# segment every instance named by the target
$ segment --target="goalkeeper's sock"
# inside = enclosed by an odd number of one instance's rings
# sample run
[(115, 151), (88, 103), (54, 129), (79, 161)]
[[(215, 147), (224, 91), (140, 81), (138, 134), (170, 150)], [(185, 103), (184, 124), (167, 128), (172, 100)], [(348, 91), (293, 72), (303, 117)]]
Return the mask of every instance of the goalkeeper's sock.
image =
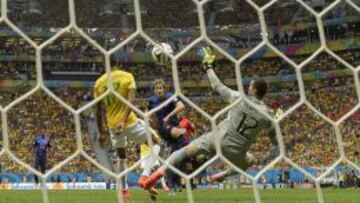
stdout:
[(149, 156), (145, 163), (144, 169), (142, 173), (142, 176), (144, 176), (148, 177), (151, 173), (151, 171), (155, 164), (157, 159), (156, 160), (156, 156), (158, 156), (160, 152), (160, 146), (158, 145), (154, 145), (152, 149), (153, 150), (153, 154), (149, 154)]
[(163, 176), (160, 180), (162, 187), (165, 191), (169, 191), (169, 187), (167, 185), (164, 177)]
[(227, 169), (227, 170), (220, 172), (211, 176), (210, 175), (210, 180), (214, 182), (222, 182), (225, 178), (229, 176), (236, 175), (237, 173), (236, 171), (231, 169)]

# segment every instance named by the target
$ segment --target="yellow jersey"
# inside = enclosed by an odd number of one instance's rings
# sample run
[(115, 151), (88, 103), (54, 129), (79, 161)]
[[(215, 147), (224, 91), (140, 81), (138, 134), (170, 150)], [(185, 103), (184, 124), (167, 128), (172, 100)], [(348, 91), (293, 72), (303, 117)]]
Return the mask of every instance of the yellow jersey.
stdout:
[(149, 155), (150, 148), (149, 147), (147, 144), (141, 144), (140, 147), (140, 154), (141, 158), (143, 158), (147, 156), (148, 155)]
[[(127, 105), (126, 105), (118, 99), (113, 94), (109, 94), (104, 98), (101, 101), (105, 108), (107, 116), (107, 124), (110, 129), (114, 129), (118, 127), (120, 120), (124, 118)], [(118, 94), (127, 99), (128, 95), (130, 89), (136, 89), (136, 86), (134, 78), (132, 74), (125, 71), (115, 70), (111, 72), (112, 81), (114, 89)], [(107, 89), (107, 77), (106, 73), (96, 80), (94, 87), (94, 98), (101, 96)], [(131, 111), (125, 123), (125, 128), (127, 128), (135, 125), (138, 119), (134, 112)]]

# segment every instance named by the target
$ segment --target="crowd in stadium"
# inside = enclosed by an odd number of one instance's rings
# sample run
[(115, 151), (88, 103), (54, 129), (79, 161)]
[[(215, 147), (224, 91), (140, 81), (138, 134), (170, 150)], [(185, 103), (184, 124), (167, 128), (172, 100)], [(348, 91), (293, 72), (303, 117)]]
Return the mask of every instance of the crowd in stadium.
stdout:
[[(24, 161), (31, 164), (34, 158), (29, 155), (29, 149), (32, 149), (32, 141), (38, 131), (46, 126), (46, 132), (52, 139), (51, 157), (49, 161), (49, 166), (59, 163), (76, 150), (76, 144), (74, 123), (68, 120), (73, 120), (73, 116), (48, 96), (43, 93), (37, 93), (17, 106), (9, 112), (10, 142), (11, 150)], [(314, 116), (312, 111), (308, 108), (303, 108), (284, 121), (282, 126), (284, 142), (288, 150), (287, 155), (294, 161), (302, 166), (312, 166), (323, 167), (331, 165), (339, 156), (337, 143), (334, 132), (325, 122)], [(307, 92), (307, 97), (314, 106), (326, 115), (335, 120), (339, 118), (351, 108), (357, 101), (356, 92), (353, 88), (352, 76), (320, 80), (315, 83), (311, 81), (305, 82), (305, 87), (311, 87)], [(293, 70), (288, 65), (277, 58), (262, 60), (250, 60), (244, 63), (243, 68), (245, 78), (259, 72), (261, 76), (275, 76), (292, 74)], [(265, 102), (273, 108), (279, 108), (287, 109), (297, 102), (299, 98), (296, 83), (284, 82), (289, 85), (270, 86), (271, 96), (265, 97)], [(212, 115), (225, 106), (210, 88), (191, 88), (184, 88), (184, 94), (192, 98), (197, 105)], [(355, 116), (350, 121), (345, 123), (342, 128), (345, 151), (349, 159), (358, 164), (359, 151), (356, 147), (359, 141), (359, 131), (352, 126), (358, 126), (359, 118)], [(84, 100), (84, 95), (92, 95), (88, 88), (81, 89), (68, 87), (54, 89), (55, 94), (76, 109)], [(321, 56), (305, 67), (303, 72), (308, 73), (337, 70), (341, 70), (345, 68), (327, 57)], [(253, 146), (251, 152), (264, 161), (253, 165), (252, 168), (261, 167), (269, 161), (269, 157), (274, 158), (268, 153), (263, 153), (264, 148), (270, 150), (270, 142), (265, 138), (260, 138)], [(209, 124), (194, 110), (189, 107), (185, 114), (197, 125), (197, 134), (200, 135), (210, 130)], [(61, 171), (72, 172), (81, 171), (90, 172), (96, 169), (88, 162), (75, 160), (64, 167)], [(137, 81), (149, 81), (156, 76), (148, 69), (131, 66), (126, 66), (128, 71), (133, 72)], [(188, 72), (185, 66), (180, 65), (179, 74), (181, 80), (198, 81), (206, 78), (200, 71)], [(7, 104), (27, 90), (26, 86), (18, 91), (2, 91), (0, 97), (1, 104)], [(215, 70), (221, 79), (230, 78), (226, 75), (233, 70), (233, 65), (225, 64), (222, 68)], [(152, 93), (146, 88), (139, 88), (138, 95), (140, 103)], [(129, 164), (135, 163), (138, 158), (137, 148), (129, 147), (130, 153)], [(344, 59), (352, 59), (359, 56), (356, 51), (340, 52)], [(6, 171), (15, 171), (24, 172), (18, 165), (13, 162), (6, 166)], [(19, 79), (19, 72), (6, 73), (5, 78)], [(165, 67), (161, 67), (164, 78), (171, 78), (171, 73)], [(87, 142), (86, 128), (83, 122), (83, 141)], [(86, 152), (93, 153), (88, 142), (85, 146)], [(16, 126), (27, 126), (23, 128), (16, 128)], [(204, 97), (208, 99), (200, 99)]]
[[(205, 8), (205, 17), (209, 31), (209, 36), (224, 48), (247, 48), (254, 47), (261, 39), (257, 15), (250, 5), (233, 2), (222, 3), (218, 1), (211, 1)], [(166, 6), (160, 1), (143, 1), (143, 20), (144, 28), (152, 36), (162, 41), (169, 41), (176, 53), (199, 35), (197, 15), (195, 11), (195, 5), (188, 1), (172, 3)], [(89, 2), (78, 1), (77, 16), (78, 25), (83, 28), (90, 35), (98, 40), (100, 44), (107, 48), (114, 46), (126, 37), (128, 33), (134, 30), (134, 15), (127, 15), (132, 12), (132, 5), (121, 5), (127, 2), (121, 3), (112, 6), (97, 7), (98, 1)], [(298, 4), (290, 4), (281, 8), (282, 12), (280, 16), (276, 4), (265, 12), (265, 16), (269, 29), (269, 39), (274, 45), (297, 44), (319, 41), (318, 31), (313, 17), (304, 9), (299, 9)], [(47, 2), (43, 2), (31, 10), (31, 6), (11, 6), (9, 14), (11, 19), (23, 29), (31, 27), (46, 29), (53, 27), (64, 27), (68, 19), (67, 12), (61, 12), (61, 9), (51, 10), (55, 15), (51, 16), (47, 11)], [(329, 23), (325, 23), (325, 34), (328, 41), (332, 40), (349, 38), (359, 36), (359, 21), (355, 19), (357, 12), (353, 9), (340, 7), (329, 12), (323, 20), (333, 20)], [(1, 41), (11, 41), (11, 43), (1, 43), (7, 45), (4, 49), (5, 53), (12, 53), (21, 47), (30, 48), (27, 43), (17, 43), (17, 37), (2, 37)], [(56, 54), (69, 54), (72, 47), (51, 45), (42, 51), (48, 55), (56, 50)], [(80, 43), (84, 55), (93, 54), (94, 50)], [(237, 24), (242, 21), (239, 31), (232, 31), (225, 28)], [(333, 19), (347, 17), (353, 20), (338, 23), (334, 23)], [(44, 41), (46, 36), (31, 36), (37, 40)], [(146, 50), (146, 44), (137, 47), (139, 52)], [(284, 29), (278, 24), (287, 25), (292, 23), (292, 27)], [(77, 35), (75, 41), (80, 41), (81, 36)], [(70, 41), (67, 36), (62, 41)], [(47, 21), (40, 21), (41, 18), (47, 18)], [(189, 15), (182, 15), (186, 10)], [(114, 10), (118, 6), (123, 9)], [(32, 54), (35, 49), (29, 49)], [(94, 31), (90, 28), (99, 28)], [(178, 10), (179, 5), (183, 10)], [(301, 22), (306, 24), (300, 26)], [(152, 28), (158, 31), (153, 32)]]
[[(10, 111), (8, 116), (10, 131), (10, 148), (15, 154), (28, 163), (32, 163), (33, 156), (29, 156), (29, 149), (32, 149), (32, 141), (35, 135), (42, 129), (46, 128), (46, 134), (51, 137), (52, 143), (51, 156), (49, 165), (52, 166), (65, 158), (75, 151), (76, 147), (75, 130), (74, 123), (68, 121), (73, 120), (73, 116), (48, 96), (43, 93), (35, 93), (33, 96), (16, 106)], [(303, 166), (315, 166), (322, 167), (327, 166), (334, 162), (338, 157), (337, 151), (338, 147), (333, 130), (323, 121), (318, 117), (314, 116), (312, 111), (308, 108), (302, 108), (291, 115), (282, 126), (284, 142), (287, 146), (289, 151), (288, 155), (292, 159)], [(359, 141), (359, 135), (357, 129), (351, 129), (348, 123), (344, 123), (343, 132), (345, 149), (350, 159), (357, 162), (359, 152), (356, 146)], [(196, 111), (190, 107), (186, 114), (194, 123), (198, 129), (197, 134), (199, 135), (210, 130), (209, 123), (205, 121)], [(56, 92), (60, 98), (66, 98), (65, 101), (76, 106), (75, 103), (82, 99), (81, 95), (70, 89)], [(201, 103), (200, 107), (210, 113), (214, 113), (219, 106), (224, 106), (224, 103), (210, 99), (206, 102)], [(254, 154), (261, 156), (264, 160), (269, 154), (263, 153), (264, 146), (270, 147), (268, 141), (264, 138), (254, 145)], [(137, 160), (136, 149), (130, 147), (132, 156), (129, 159), (132, 164)], [(334, 101), (330, 96), (326, 97), (327, 93), (324, 97), (319, 99), (318, 102), (329, 101)], [(83, 124), (83, 135), (85, 141), (86, 139), (86, 129)], [(354, 123), (358, 122), (357, 117), (349, 122)], [(86, 145), (86, 151), (91, 152), (89, 145)], [(15, 126), (23, 126), (21, 129)], [(273, 100), (270, 96), (269, 101)], [(73, 166), (79, 166), (77, 163)], [(274, 97), (274, 100), (279, 98)]]

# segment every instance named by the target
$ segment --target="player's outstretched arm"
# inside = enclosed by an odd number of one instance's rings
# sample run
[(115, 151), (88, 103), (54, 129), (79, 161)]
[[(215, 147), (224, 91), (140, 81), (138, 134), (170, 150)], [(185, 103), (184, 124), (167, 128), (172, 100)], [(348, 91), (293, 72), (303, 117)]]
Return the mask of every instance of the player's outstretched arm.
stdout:
[(236, 100), (240, 95), (239, 92), (233, 90), (229, 88), (222, 83), (220, 81), (216, 75), (213, 69), (213, 64), (215, 61), (216, 56), (212, 53), (212, 51), (210, 47), (202, 47), (199, 51), (198, 49), (198, 54), (200, 57), (202, 61), (204, 71), (207, 73), (210, 83), (212, 88), (216, 91), (228, 102), (232, 102)]

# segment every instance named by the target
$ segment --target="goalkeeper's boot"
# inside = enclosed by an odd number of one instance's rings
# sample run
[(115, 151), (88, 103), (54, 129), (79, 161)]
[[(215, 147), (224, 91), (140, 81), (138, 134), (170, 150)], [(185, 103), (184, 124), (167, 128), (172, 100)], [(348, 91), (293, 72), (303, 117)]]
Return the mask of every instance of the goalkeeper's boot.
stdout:
[(144, 183), (148, 178), (148, 176), (141, 176), (138, 181), (138, 183), (137, 183), (139, 187), (144, 188)]
[(162, 168), (160, 168), (154, 172), (144, 183), (144, 188), (148, 188), (146, 189), (153, 187), (159, 179), (165, 176), (165, 170)]
[[(141, 188), (143, 188), (150, 193), (151, 196), (158, 195), (158, 192), (154, 187), (146, 188), (144, 184), (145, 182), (148, 178), (147, 176), (141, 176), (138, 181), (138, 186)], [(153, 197), (152, 198), (153, 200)]]
[(128, 201), (130, 199), (131, 195), (130, 194), (130, 190), (128, 189), (123, 189), (121, 192), (121, 196), (124, 201)]

